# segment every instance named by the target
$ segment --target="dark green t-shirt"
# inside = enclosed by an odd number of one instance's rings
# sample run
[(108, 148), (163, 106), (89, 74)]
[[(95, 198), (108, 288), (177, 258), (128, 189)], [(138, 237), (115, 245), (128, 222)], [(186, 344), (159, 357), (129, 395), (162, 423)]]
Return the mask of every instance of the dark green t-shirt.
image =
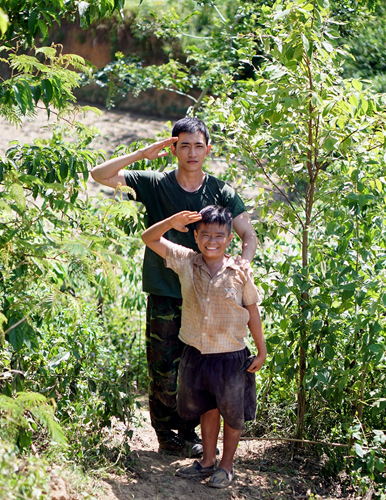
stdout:
[[(198, 211), (209, 205), (217, 205), (228, 208), (232, 213), (234, 218), (246, 210), (245, 206), (240, 198), (231, 186), (211, 175), (207, 174), (201, 187), (196, 192), (186, 192), (177, 182), (174, 171), (167, 172), (147, 171), (125, 170), (125, 176), (126, 184), (136, 192), (136, 201), (143, 203), (147, 211), (149, 226), (183, 210)], [(181, 298), (181, 293), (178, 275), (170, 269), (165, 267), (163, 259), (151, 250), (146, 247), (143, 268), (143, 291), (157, 295)], [(163, 235), (169, 240), (192, 249), (198, 251), (194, 238), (194, 229), (191, 224), (187, 233), (183, 233), (172, 229)]]

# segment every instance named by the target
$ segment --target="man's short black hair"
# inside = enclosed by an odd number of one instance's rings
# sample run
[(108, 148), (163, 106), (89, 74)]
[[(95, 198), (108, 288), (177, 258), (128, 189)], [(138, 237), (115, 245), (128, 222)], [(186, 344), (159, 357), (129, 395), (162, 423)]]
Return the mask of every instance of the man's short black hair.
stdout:
[(213, 205), (209, 205), (201, 210), (199, 213), (202, 215), (202, 219), (195, 224), (196, 230), (198, 230), (201, 225), (216, 224), (227, 227), (229, 234), (232, 232), (232, 225), (233, 217), (231, 212), (226, 208), (219, 206)]
[(186, 132), (187, 133), (192, 133), (199, 132), (203, 133), (205, 137), (206, 145), (210, 144), (209, 143), (209, 131), (207, 127), (204, 122), (197, 118), (193, 117), (185, 117), (185, 118), (178, 120), (174, 125), (172, 132), (172, 137), (178, 137), (180, 133)]

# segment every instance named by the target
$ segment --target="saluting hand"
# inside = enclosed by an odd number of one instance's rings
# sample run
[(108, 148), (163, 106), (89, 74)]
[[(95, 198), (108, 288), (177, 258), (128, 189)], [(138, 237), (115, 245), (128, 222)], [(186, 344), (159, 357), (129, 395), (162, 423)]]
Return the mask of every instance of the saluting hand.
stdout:
[(170, 137), (170, 138), (157, 142), (153, 143), (153, 144), (142, 149), (143, 157), (149, 160), (153, 160), (158, 158), (165, 157), (169, 155), (169, 151), (162, 151), (163, 149), (168, 147), (178, 141), (178, 137)]
[(202, 216), (196, 211), (190, 212), (192, 211), (182, 211), (170, 217), (169, 220), (170, 223), (173, 228), (181, 232), (187, 232), (190, 230), (186, 226), (201, 220)]

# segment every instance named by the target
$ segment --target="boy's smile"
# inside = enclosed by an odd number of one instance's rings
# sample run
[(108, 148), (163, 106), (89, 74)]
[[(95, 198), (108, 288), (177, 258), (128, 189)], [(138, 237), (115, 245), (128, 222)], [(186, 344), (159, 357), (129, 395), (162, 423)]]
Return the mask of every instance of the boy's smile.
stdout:
[(216, 223), (206, 224), (208, 225), (201, 224), (198, 229), (194, 231), (195, 239), (199, 249), (205, 260), (222, 260), (225, 252), (232, 239), (233, 235), (232, 233), (229, 234), (227, 227), (224, 225), (220, 225)]

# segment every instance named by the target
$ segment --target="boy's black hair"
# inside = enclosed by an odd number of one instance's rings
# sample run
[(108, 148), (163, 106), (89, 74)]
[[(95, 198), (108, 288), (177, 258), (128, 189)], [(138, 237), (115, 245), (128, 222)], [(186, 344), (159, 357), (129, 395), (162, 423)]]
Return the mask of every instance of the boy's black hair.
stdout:
[(186, 132), (187, 133), (192, 133), (199, 132), (203, 133), (205, 137), (206, 145), (210, 144), (209, 143), (209, 131), (207, 127), (204, 122), (197, 118), (193, 117), (185, 117), (185, 118), (178, 120), (174, 125), (172, 132), (172, 137), (178, 137), (180, 133)]
[(232, 232), (232, 225), (233, 217), (231, 212), (226, 208), (219, 206), (213, 205), (209, 205), (201, 210), (199, 213), (202, 215), (202, 219), (194, 224), (197, 231), (201, 225), (216, 224), (227, 227), (229, 234)]

